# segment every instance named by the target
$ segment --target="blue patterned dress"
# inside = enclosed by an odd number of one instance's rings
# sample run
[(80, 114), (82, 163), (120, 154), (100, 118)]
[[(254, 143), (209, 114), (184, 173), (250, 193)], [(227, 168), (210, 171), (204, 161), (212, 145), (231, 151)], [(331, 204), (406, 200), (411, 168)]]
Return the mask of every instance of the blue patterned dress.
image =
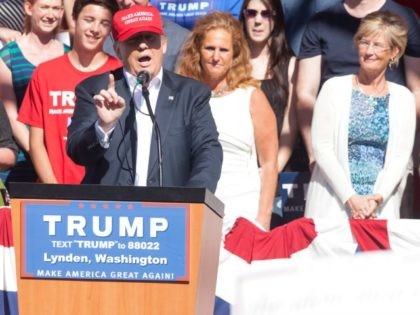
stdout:
[(383, 168), (388, 140), (389, 134), (389, 114), (388, 110), (389, 98), (389, 94), (381, 97), (372, 97), (364, 94), (358, 90), (353, 89), (352, 94), (350, 113), (348, 139), (348, 154), (350, 174), (352, 185), (358, 195), (363, 195), (372, 194), (374, 185), (376, 181), (378, 174)]

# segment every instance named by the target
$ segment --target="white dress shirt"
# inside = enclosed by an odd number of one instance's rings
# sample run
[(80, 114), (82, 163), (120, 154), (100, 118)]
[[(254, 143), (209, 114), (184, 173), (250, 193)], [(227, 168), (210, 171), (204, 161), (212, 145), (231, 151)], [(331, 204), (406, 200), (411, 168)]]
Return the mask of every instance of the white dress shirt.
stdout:
[[(124, 75), (128, 83), (132, 97), (133, 96), (136, 109), (137, 140), (136, 157), (136, 171), (134, 185), (139, 186), (147, 186), (147, 179), (149, 160), (151, 139), (153, 130), (153, 125), (147, 107), (146, 103), (142, 95), (142, 87), (137, 81), (137, 77), (132, 75), (124, 69)], [(150, 104), (154, 114), (162, 80), (163, 72), (161, 68), (157, 76), (151, 80), (148, 87), (149, 92)], [(105, 133), (99, 125), (98, 120), (95, 125), (95, 127), (97, 136), (102, 147), (107, 148), (109, 147), (109, 137), (114, 129), (114, 128)]]

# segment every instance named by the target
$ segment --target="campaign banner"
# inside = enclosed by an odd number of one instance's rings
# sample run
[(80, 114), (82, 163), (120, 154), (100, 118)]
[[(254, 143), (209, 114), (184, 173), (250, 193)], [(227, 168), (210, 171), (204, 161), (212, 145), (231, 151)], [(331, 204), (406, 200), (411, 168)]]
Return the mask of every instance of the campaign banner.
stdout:
[(189, 213), (187, 204), (163, 204), (138, 202), (88, 201), (37, 201), (23, 201), (21, 210), (22, 252), (21, 275), (26, 278), (83, 279), (107, 280), (183, 282), (189, 281), (189, 263), (188, 259), (189, 247)]
[(279, 176), (278, 186), (273, 208), (273, 227), (287, 223), (303, 216), (305, 207), (306, 195), (311, 175), (310, 172), (282, 172)]
[(19, 315), (18, 307), (17, 286), (15, 256), (15, 252), (13, 243), (11, 211), (11, 207), (0, 206), (0, 262), (2, 267), (0, 271), (0, 314), (5, 315)]
[(242, 4), (242, 0), (228, 0), (224, 1), (218, 0), (151, 0), (150, 4), (158, 8), (162, 17), (170, 20), (188, 29), (192, 29), (198, 19), (209, 14), (210, 12), (219, 11), (231, 13), (235, 18), (239, 18), (240, 9)]

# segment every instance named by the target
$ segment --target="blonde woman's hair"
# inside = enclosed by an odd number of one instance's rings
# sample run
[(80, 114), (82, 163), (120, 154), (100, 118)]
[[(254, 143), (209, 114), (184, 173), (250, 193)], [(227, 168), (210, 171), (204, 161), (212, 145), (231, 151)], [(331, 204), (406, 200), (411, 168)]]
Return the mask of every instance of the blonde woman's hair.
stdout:
[(252, 86), (259, 87), (259, 82), (251, 77), (252, 68), (250, 61), (250, 53), (248, 45), (240, 25), (239, 21), (234, 18), (231, 14), (222, 12), (214, 12), (199, 19), (196, 23), (189, 37), (185, 43), (182, 50), (177, 68), (177, 72), (182, 75), (201, 81), (205, 78), (200, 61), (200, 52), (205, 36), (209, 31), (221, 29), (226, 31), (232, 36), (233, 54), (232, 66), (227, 74), (226, 80), (230, 90), (240, 87)]
[(398, 15), (389, 11), (378, 11), (369, 14), (361, 20), (359, 27), (353, 39), (356, 46), (363, 37), (374, 35), (384, 35), (391, 49), (398, 48), (399, 52), (393, 60), (389, 64), (397, 66), (399, 59), (403, 56), (407, 43), (407, 36), (408, 30), (406, 24), (402, 18)]

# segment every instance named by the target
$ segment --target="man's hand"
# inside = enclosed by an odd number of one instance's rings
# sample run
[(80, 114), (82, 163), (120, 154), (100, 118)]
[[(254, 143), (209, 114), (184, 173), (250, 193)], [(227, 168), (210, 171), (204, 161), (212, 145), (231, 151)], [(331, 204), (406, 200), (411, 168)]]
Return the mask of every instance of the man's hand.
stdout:
[(118, 95), (115, 89), (115, 83), (114, 76), (110, 73), (109, 78), (108, 86), (106, 90), (102, 89), (99, 93), (93, 97), (96, 107), (99, 120), (99, 124), (102, 129), (106, 132), (113, 128), (123, 113), (125, 108), (125, 101), (122, 97)]

